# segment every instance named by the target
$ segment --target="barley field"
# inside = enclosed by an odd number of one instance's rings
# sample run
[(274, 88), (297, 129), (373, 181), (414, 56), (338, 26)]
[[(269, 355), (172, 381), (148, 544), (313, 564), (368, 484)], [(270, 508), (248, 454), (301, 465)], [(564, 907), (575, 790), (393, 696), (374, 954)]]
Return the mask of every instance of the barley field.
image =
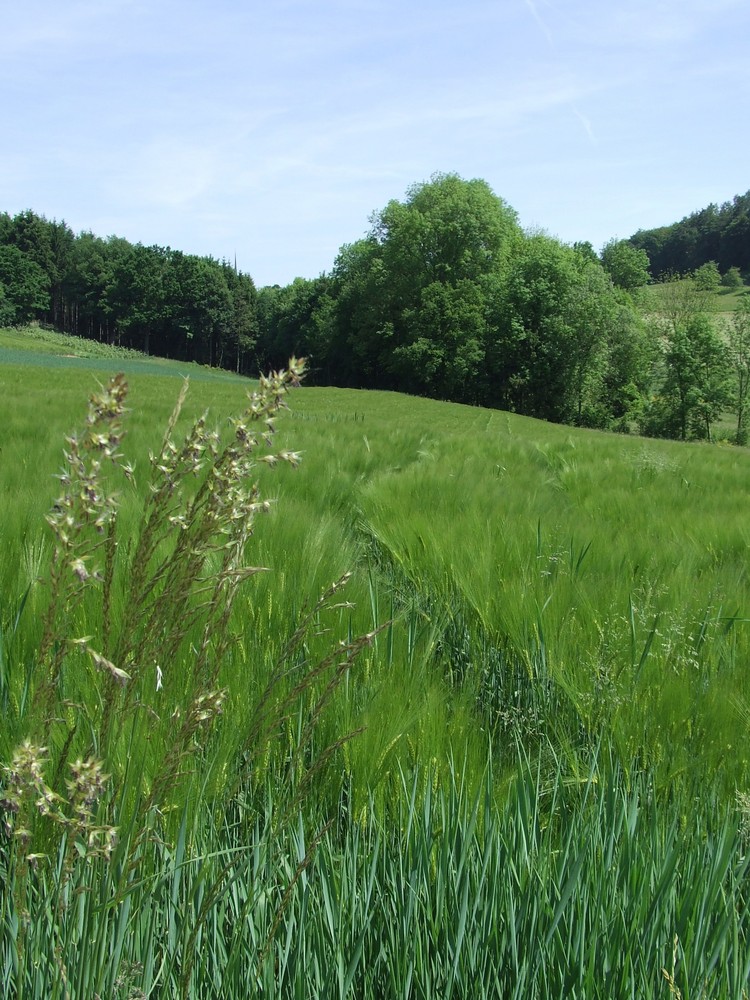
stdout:
[[(748, 894), (750, 678), (746, 449), (651, 440), (566, 428), (505, 413), (382, 393), (298, 387), (294, 375), (259, 383), (133, 356), (70, 357), (79, 345), (0, 334), (0, 629), (0, 819), (0, 976), (17, 997), (746, 997), (750, 972)], [(179, 414), (173, 412), (187, 369), (191, 380)]]

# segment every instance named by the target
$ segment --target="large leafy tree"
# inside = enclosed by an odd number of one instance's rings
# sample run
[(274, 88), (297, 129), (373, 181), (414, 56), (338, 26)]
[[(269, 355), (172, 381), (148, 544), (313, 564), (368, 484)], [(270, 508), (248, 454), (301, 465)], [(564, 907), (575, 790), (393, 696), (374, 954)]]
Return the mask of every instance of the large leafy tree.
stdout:
[(616, 286), (630, 292), (634, 291), (646, 285), (650, 279), (649, 269), (650, 265), (648, 255), (644, 249), (635, 247), (629, 241), (616, 239), (608, 242), (603, 248), (601, 254), (601, 262)]
[[(237, 373), (246, 373), (250, 368), (250, 361), (257, 343), (258, 329), (257, 309), (258, 295), (254, 282), (250, 276), (238, 271), (227, 264), (223, 264), (222, 269), (229, 293), (231, 312), (231, 319), (227, 336), (223, 347), (226, 354), (222, 353), (220, 364), (226, 364), (230, 358), (234, 359), (233, 367)], [(257, 367), (252, 365), (253, 374), (257, 373)]]
[(729, 358), (726, 345), (709, 314), (708, 294), (691, 278), (666, 282), (662, 290), (660, 315), (656, 318), (655, 335), (662, 348), (657, 380), (657, 393), (645, 415), (644, 430), (648, 433), (685, 439), (692, 437), (711, 438), (711, 426), (731, 400), (729, 377)]
[(721, 275), (717, 263), (713, 260), (709, 260), (698, 268), (693, 275), (697, 288), (701, 291), (714, 293), (718, 291), (721, 284)]
[(605, 390), (608, 374), (613, 382), (610, 366), (612, 359), (610, 351), (620, 327), (626, 320), (626, 312), (621, 299), (614, 293), (610, 279), (601, 266), (590, 260), (578, 259), (575, 277), (568, 291), (565, 310), (567, 322), (573, 333), (568, 345), (569, 404), (573, 412), (572, 420), (578, 425), (607, 426), (613, 416), (613, 400)]
[(376, 385), (456, 399), (475, 399), (484, 349), (486, 313), (484, 279), (502, 269), (512, 236), (517, 232), (516, 213), (481, 180), (466, 181), (454, 174), (436, 174), (429, 182), (411, 187), (404, 202), (393, 201), (373, 217), (369, 237), (342, 250), (333, 271), (333, 342), (349, 352), (353, 367), (342, 378), (355, 384)]
[(413, 186), (404, 201), (392, 201), (374, 217), (367, 237), (340, 250), (325, 295), (311, 305), (304, 283), (262, 291), (260, 305), (261, 342), (275, 345), (298, 343), (311, 322), (323, 347), (328, 378), (338, 384), (386, 388), (511, 409), (550, 419), (605, 426), (615, 422), (625, 427), (643, 382), (635, 358), (640, 347), (639, 328), (630, 296), (615, 287), (590, 246), (567, 247), (543, 233), (522, 233), (513, 212), (483, 181), (465, 181), (455, 175), (436, 175), (429, 183)]
[(405, 310), (403, 317), (404, 326), (408, 331), (408, 339), (395, 348), (389, 364), (399, 383), (409, 390), (463, 402), (480, 402), (479, 377), (484, 358), (485, 308), (481, 284), (463, 278), (455, 284), (435, 281), (421, 289), (418, 304)]
[(37, 317), (60, 327), (66, 326), (65, 284), (69, 269), (74, 240), (72, 230), (63, 222), (50, 221), (30, 211), (25, 211), (11, 217), (6, 214), (0, 227), (0, 243), (18, 248), (40, 268), (45, 275), (51, 295), (42, 314)]
[(386, 251), (386, 259), (411, 261), (411, 270), (422, 286), (437, 281), (454, 285), (463, 280), (475, 280), (502, 265), (509, 245), (509, 239), (517, 230), (517, 214), (482, 180), (464, 180), (454, 174), (437, 174), (427, 183), (415, 185), (409, 189), (405, 203), (391, 202), (375, 221), (373, 232)]
[(485, 369), (489, 376), (486, 402), (546, 419), (589, 425), (627, 428), (639, 401), (644, 383), (642, 355), (642, 326), (629, 294), (616, 288), (588, 245), (566, 246), (542, 232), (517, 235), (492, 297)]
[(530, 415), (557, 421), (573, 420), (582, 413), (587, 376), (597, 362), (605, 332), (588, 282), (594, 282), (600, 291), (608, 292), (610, 287), (598, 265), (588, 261), (577, 251), (542, 233), (518, 234), (503, 273), (501, 297), (496, 301), (493, 325), (495, 339), (490, 352), (490, 366), (494, 374), (499, 404)]
[(323, 327), (328, 322), (324, 306), (330, 281), (325, 275), (310, 281), (299, 277), (286, 287), (268, 286), (261, 289), (258, 296), (258, 306), (262, 332), (258, 345), (258, 357), (261, 370), (279, 369), (284, 366), (291, 356), (303, 356), (309, 360), (313, 376), (327, 363), (327, 341)]
[[(156, 338), (163, 342), (163, 326), (166, 315), (166, 290), (165, 285), (166, 251), (159, 246), (126, 245), (116, 259), (107, 291), (108, 308), (128, 345), (150, 354), (152, 338)], [(170, 356), (171, 351), (162, 351), (166, 356)]]
[[(180, 277), (179, 292), (181, 299), (180, 315), (182, 319), (185, 337), (181, 356), (212, 365), (216, 364), (220, 356), (222, 345), (228, 340), (233, 316), (232, 302), (224, 271), (213, 259), (180, 254)], [(179, 304), (171, 300), (170, 304), (176, 311)]]
[(329, 314), (329, 334), (327, 338), (329, 349), (331, 381), (337, 385), (383, 388), (389, 388), (388, 361), (393, 349), (394, 325), (391, 317), (394, 311), (394, 292), (390, 283), (391, 275), (383, 262), (382, 249), (373, 236), (341, 247), (333, 267), (331, 286), (334, 305)]
[(619, 298), (615, 307), (616, 313), (609, 328), (606, 349), (606, 363), (603, 378), (600, 385), (599, 410), (607, 415), (602, 424), (617, 430), (628, 432), (640, 424), (651, 386), (655, 359), (658, 349), (641, 314), (626, 296)]
[(24, 211), (9, 219), (3, 229), (3, 242), (7, 245), (15, 246), (38, 265), (51, 281), (55, 274), (55, 254), (52, 238), (52, 227), (47, 220), (31, 211)]
[(89, 232), (83, 232), (75, 239), (72, 249), (65, 286), (67, 314), (67, 326), (74, 334), (107, 341), (113, 339), (113, 329), (107, 293), (113, 282), (116, 253), (112, 240), (104, 240)]
[(737, 420), (735, 439), (737, 444), (747, 444), (746, 416), (748, 396), (750, 392), (750, 299), (745, 295), (725, 326), (725, 331), (728, 348), (729, 363), (732, 374), (732, 397)]

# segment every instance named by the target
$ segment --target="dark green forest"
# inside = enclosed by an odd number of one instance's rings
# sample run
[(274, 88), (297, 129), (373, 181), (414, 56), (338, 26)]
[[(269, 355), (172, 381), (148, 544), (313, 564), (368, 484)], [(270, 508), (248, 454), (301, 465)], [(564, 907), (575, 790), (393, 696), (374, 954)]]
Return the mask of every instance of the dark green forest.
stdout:
[[(365, 237), (342, 247), (328, 274), (261, 289), (227, 262), (86, 232), (76, 235), (64, 222), (50, 221), (30, 211), (0, 215), (0, 326), (38, 322), (66, 332), (171, 358), (227, 368), (245, 374), (281, 367), (292, 353), (309, 357), (311, 383), (392, 390), (508, 410), (556, 422), (681, 438), (714, 436), (717, 419), (728, 411), (736, 415), (733, 439), (744, 442), (750, 356), (750, 310), (746, 296), (723, 326), (712, 314), (712, 295), (718, 282), (739, 283), (750, 265), (749, 193), (720, 208), (712, 206), (675, 225), (608, 242), (598, 254), (589, 243), (567, 245), (543, 232), (522, 230), (514, 210), (484, 182), (440, 173), (373, 215)], [(657, 278), (665, 285), (657, 300), (647, 297), (645, 286)]]
[(237, 273), (230, 264), (157, 246), (148, 247), (113, 236), (103, 239), (87, 231), (76, 236), (64, 222), (50, 221), (28, 210), (15, 216), (0, 214), (0, 325), (15, 325), (37, 321), (62, 331), (161, 356), (257, 374), (257, 365), (253, 351), (257, 335), (256, 289), (251, 277)]
[(746, 276), (750, 274), (750, 190), (719, 206), (714, 204), (693, 213), (674, 224), (649, 230), (640, 230), (628, 240), (632, 245), (645, 251), (649, 258), (651, 275), (657, 281), (670, 274), (688, 274), (710, 262), (715, 262), (723, 275), (734, 268)]

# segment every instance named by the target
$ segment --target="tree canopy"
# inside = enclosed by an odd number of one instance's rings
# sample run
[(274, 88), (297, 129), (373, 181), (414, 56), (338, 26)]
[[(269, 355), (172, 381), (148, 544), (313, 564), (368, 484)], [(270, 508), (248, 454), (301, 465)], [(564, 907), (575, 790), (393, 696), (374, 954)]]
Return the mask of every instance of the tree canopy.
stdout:
[(256, 290), (251, 277), (237, 273), (228, 263), (190, 255), (162, 247), (133, 244), (116, 236), (103, 239), (85, 231), (76, 237), (66, 224), (50, 221), (27, 210), (14, 217), (0, 214), (0, 323), (15, 324), (36, 320), (76, 335), (107, 341), (166, 357), (228, 367), (247, 372), (256, 372), (254, 349), (258, 329), (255, 308)]
[(649, 259), (645, 250), (636, 247), (624, 240), (611, 240), (602, 249), (601, 258), (602, 264), (616, 286), (631, 292), (646, 285), (649, 280)]
[[(394, 389), (464, 402), (512, 409), (539, 417), (605, 426), (624, 417), (623, 394), (616, 386), (626, 353), (623, 344), (640, 325), (632, 301), (616, 288), (595, 254), (565, 245), (543, 233), (523, 233), (514, 211), (481, 180), (467, 181), (449, 173), (410, 188), (403, 202), (392, 201), (373, 217), (366, 237), (341, 249), (328, 284), (304, 322), (304, 344), (311, 345), (310, 328), (314, 329), (319, 354), (313, 353), (313, 369), (335, 384)], [(633, 372), (628, 368), (627, 381), (632, 384)]]
[[(745, 310), (722, 338), (707, 310), (707, 297), (721, 280), (735, 288), (741, 281), (738, 252), (750, 203), (750, 193), (718, 209), (713, 206), (672, 227), (608, 242), (597, 255), (590, 243), (565, 244), (542, 231), (522, 231), (514, 210), (482, 180), (438, 173), (373, 214), (364, 237), (341, 248), (329, 274), (257, 290), (251, 278), (222, 261), (87, 232), (75, 235), (64, 222), (50, 221), (27, 210), (14, 217), (0, 213), (0, 324), (40, 321), (79, 336), (95, 338), (167, 357), (226, 367), (247, 374), (284, 366), (290, 354), (309, 357), (311, 383), (395, 390), (515, 411), (548, 420), (682, 437), (708, 436), (722, 407), (733, 405), (738, 415), (736, 439), (744, 438), (747, 391)], [(646, 320), (638, 292), (668, 261), (696, 272), (688, 281), (667, 283)]]
[(632, 245), (645, 251), (649, 257), (652, 277), (657, 280), (668, 274), (691, 274), (710, 261), (715, 261), (722, 275), (735, 266), (743, 273), (750, 275), (750, 190), (721, 205), (712, 204), (687, 216), (680, 221), (673, 224), (648, 230), (639, 230), (628, 240)]

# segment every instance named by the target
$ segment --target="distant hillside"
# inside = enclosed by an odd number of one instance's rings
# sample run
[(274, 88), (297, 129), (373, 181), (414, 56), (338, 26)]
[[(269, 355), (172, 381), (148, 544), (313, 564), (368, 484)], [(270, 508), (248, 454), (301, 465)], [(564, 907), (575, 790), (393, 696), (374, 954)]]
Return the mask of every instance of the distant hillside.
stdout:
[(639, 230), (628, 241), (648, 254), (653, 278), (658, 279), (668, 272), (683, 274), (691, 272), (709, 261), (716, 261), (722, 274), (735, 266), (747, 277), (750, 273), (750, 190), (719, 206), (713, 204), (684, 218), (680, 222), (650, 230)]

